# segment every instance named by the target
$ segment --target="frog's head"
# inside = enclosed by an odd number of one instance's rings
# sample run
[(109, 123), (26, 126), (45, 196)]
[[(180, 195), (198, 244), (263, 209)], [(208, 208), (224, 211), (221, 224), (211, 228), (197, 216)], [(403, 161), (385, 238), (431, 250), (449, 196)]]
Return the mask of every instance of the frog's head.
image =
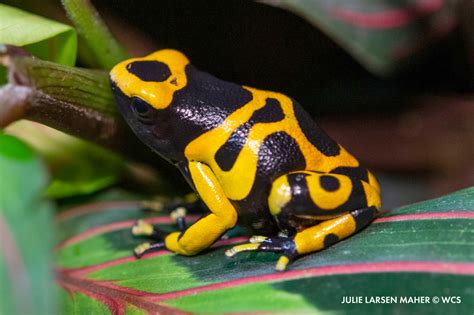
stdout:
[(158, 151), (166, 145), (166, 135), (164, 136), (166, 120), (160, 118), (159, 113), (170, 106), (173, 100), (174, 93), (187, 85), (185, 69), (190, 62), (183, 54), (175, 50), (165, 49), (153, 53), (145, 57), (128, 59), (118, 64), (111, 70), (110, 75), (112, 89), (119, 111), (126, 121), (141, 140), (154, 149)]
[[(154, 108), (158, 110), (167, 108), (171, 103), (175, 92), (186, 86), (187, 82), (185, 71), (186, 65), (190, 63), (186, 56), (175, 50), (169, 49), (165, 49), (153, 53), (142, 58), (134, 58), (126, 60), (118, 64), (111, 70), (110, 75), (113, 87), (117, 89), (131, 100), (127, 106), (133, 106), (132, 99), (141, 99)], [(122, 104), (117, 105), (122, 106)]]

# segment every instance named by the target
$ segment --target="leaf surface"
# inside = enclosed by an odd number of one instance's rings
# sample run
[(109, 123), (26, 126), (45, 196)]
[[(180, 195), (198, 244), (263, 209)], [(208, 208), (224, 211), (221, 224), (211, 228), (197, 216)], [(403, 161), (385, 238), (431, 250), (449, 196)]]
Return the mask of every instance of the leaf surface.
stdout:
[[(154, 312), (170, 313), (177, 312), (219, 313), (246, 312), (334, 312), (338, 313), (353, 312), (413, 312), (413, 307), (422, 313), (438, 314), (467, 312), (473, 308), (474, 253), (472, 249), (474, 241), (474, 187), (447, 196), (404, 207), (385, 213), (360, 233), (321, 252), (305, 256), (294, 262), (288, 271), (277, 274), (273, 269), (278, 255), (270, 253), (243, 253), (231, 259), (225, 257), (224, 251), (232, 245), (246, 240), (241, 229), (230, 231), (230, 238), (216, 243), (213, 248), (195, 257), (183, 257), (164, 251), (149, 254), (137, 261), (131, 254), (131, 249), (144, 240), (133, 238), (129, 230), (137, 218), (143, 218), (169, 231), (177, 229), (168, 217), (140, 211), (139, 201), (102, 201), (63, 211), (57, 219), (62, 231), (61, 243), (57, 246), (59, 284), (69, 293), (63, 295), (65, 303), (70, 310), (82, 302), (89, 312), (98, 311), (105, 305), (113, 313)], [(461, 304), (412, 304), (408, 303), (386, 304), (341, 304), (342, 296), (393, 296), (397, 298), (413, 296), (460, 296)]]
[(42, 156), (49, 168), (51, 177), (51, 182), (47, 190), (47, 196), (54, 199), (93, 193), (104, 188), (108, 187), (117, 182), (124, 168), (124, 161), (120, 158), (109, 151), (38, 123), (24, 120), (22, 120), (11, 125), (6, 128), (7, 132), (16, 136), (30, 144)]
[(48, 182), (45, 169), (38, 157), (21, 141), (11, 136), (0, 133), (0, 280), (0, 314), (54, 314), (56, 310), (56, 288), (53, 281), (53, 263), (52, 250), (54, 242), (51, 204), (45, 201), (42, 196)]
[(0, 43), (14, 45), (24, 47), (35, 56), (44, 59), (67, 65), (74, 65), (76, 60), (77, 38), (75, 30), (70, 26), (44, 18), (16, 8), (2, 4), (0, 4)]
[(287, 9), (303, 17), (327, 33), (363, 65), (376, 74), (385, 75), (389, 74), (395, 70), (397, 66), (452, 30), (456, 24), (455, 5), (458, 1), (426, 0), (381, 1), (363, 0), (350, 1), (338, 0), (280, 0), (278, 1), (264, 1), (266, 3)]

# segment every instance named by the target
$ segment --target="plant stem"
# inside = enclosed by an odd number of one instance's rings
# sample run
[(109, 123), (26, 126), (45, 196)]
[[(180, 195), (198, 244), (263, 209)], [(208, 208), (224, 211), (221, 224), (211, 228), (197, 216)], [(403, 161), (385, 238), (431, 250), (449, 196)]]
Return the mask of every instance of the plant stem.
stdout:
[(111, 69), (114, 65), (128, 57), (128, 56), (125, 50), (114, 38), (94, 7), (89, 0), (62, 0), (62, 3), (69, 17), (76, 27), (79, 35), (84, 41), (87, 49), (97, 62), (97, 67), (107, 70)]
[(10, 46), (0, 46), (0, 64), (7, 66), (9, 73), (9, 83), (0, 90), (0, 129), (17, 119), (29, 119), (103, 146), (131, 159), (163, 169), (170, 168), (160, 159), (155, 157), (145, 145), (140, 142), (116, 112), (114, 99), (109, 86), (107, 72), (101, 71), (75, 68), (41, 60), (26, 56), (23, 50)]
[(82, 108), (93, 110), (112, 117), (116, 115), (115, 102), (109, 86), (108, 74), (104, 71), (93, 70), (70, 67), (54, 63), (26, 57), (14, 59), (15, 73), (20, 75), (17, 79), (21, 77), (33, 86), (49, 96), (62, 101), (72, 103)]

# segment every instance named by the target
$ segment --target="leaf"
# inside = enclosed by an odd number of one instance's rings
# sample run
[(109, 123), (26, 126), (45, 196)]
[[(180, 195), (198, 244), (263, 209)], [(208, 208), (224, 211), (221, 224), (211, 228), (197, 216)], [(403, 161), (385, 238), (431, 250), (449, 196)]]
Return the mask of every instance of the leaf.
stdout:
[(74, 65), (76, 60), (77, 40), (76, 32), (72, 27), (23, 11), (19, 9), (2, 4), (0, 4), (0, 43), (21, 46), (25, 48), (34, 55), (42, 59), (48, 60), (67, 65)]
[[(150, 254), (137, 261), (131, 254), (131, 249), (142, 241), (131, 236), (130, 229), (136, 219), (142, 217), (166, 230), (176, 230), (169, 217), (140, 211), (140, 202), (136, 200), (107, 200), (79, 206), (61, 212), (56, 219), (60, 227), (61, 241), (57, 247), (58, 281), (63, 290), (63, 299), (68, 310), (75, 309), (88, 313), (101, 312), (106, 308), (112, 313), (133, 312), (159, 312), (163, 314), (181, 312), (214, 313), (264, 312), (287, 313), (299, 312), (370, 313), (412, 313), (416, 311), (427, 314), (458, 314), (471, 312), (474, 305), (474, 254), (473, 250), (474, 186), (447, 196), (400, 208), (384, 214), (362, 232), (323, 251), (302, 257), (293, 263), (288, 271), (277, 274), (273, 268), (278, 255), (270, 253), (245, 253), (229, 260), (223, 252), (233, 244), (245, 241), (241, 230), (232, 230), (228, 240), (220, 241), (211, 249), (195, 257), (185, 257), (162, 251)], [(341, 304), (342, 296), (393, 296), (398, 298), (413, 296), (460, 296), (461, 304), (367, 304)]]
[(27, 146), (17, 139), (8, 135), (0, 134), (0, 275), (1, 281), (0, 314), (52, 314), (56, 313), (57, 302), (52, 270), (53, 260), (51, 253), (54, 242), (52, 220), (52, 205), (41, 197), (48, 181), (45, 169), (41, 162)]
[(263, 1), (263, 2), (290, 10), (303, 17), (328, 34), (362, 64), (371, 71), (380, 75), (387, 75), (395, 71), (400, 64), (452, 30), (456, 24), (455, 6), (456, 2), (433, 0), (376, 1), (368, 0), (345, 1), (339, 0), (286, 0), (272, 1)]
[(62, 198), (66, 197), (92, 193), (110, 186), (117, 182), (124, 167), (124, 161), (110, 152), (91, 144), (40, 124), (33, 122), (25, 121), (21, 121), (7, 127), (7, 132), (11, 134), (15, 135), (33, 146), (35, 150), (41, 154), (50, 169), (51, 179), (51, 183), (47, 190), (47, 196), (51, 198)]

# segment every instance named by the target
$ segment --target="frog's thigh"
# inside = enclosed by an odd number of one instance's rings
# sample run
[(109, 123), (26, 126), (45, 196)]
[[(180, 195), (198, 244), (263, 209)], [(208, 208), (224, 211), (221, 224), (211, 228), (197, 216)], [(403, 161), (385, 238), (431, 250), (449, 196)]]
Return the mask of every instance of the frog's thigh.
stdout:
[[(277, 218), (281, 227), (299, 228), (300, 232), (295, 235), (294, 239), (298, 255), (323, 249), (353, 234), (367, 225), (373, 220), (380, 205), (380, 200), (378, 188), (370, 186), (368, 183), (338, 174), (330, 174), (306, 171), (288, 173), (276, 179), (273, 183), (268, 202), (271, 213)], [(322, 222), (301, 231), (302, 226), (292, 226), (297, 218)]]
[(281, 176), (272, 183), (271, 191), (268, 200), (268, 204), (271, 214), (277, 218), (281, 225), (286, 225), (291, 217), (298, 217), (308, 219), (321, 220), (325, 220), (336, 217), (354, 210), (367, 208), (371, 207), (380, 208), (380, 196), (378, 187), (374, 187), (363, 181), (351, 178), (345, 175), (328, 173), (322, 173), (310, 171), (298, 171)]
[(182, 233), (178, 232), (172, 233), (166, 237), (165, 242), (168, 249), (180, 254), (187, 255), (194, 255), (213, 244), (217, 239), (229, 229), (235, 226), (237, 219), (237, 213), (234, 207), (228, 199), (213, 172), (208, 166), (199, 162), (189, 162), (189, 171), (194, 185), (203, 202), (207, 205), (211, 212), (210, 214), (202, 218), (193, 224)]

